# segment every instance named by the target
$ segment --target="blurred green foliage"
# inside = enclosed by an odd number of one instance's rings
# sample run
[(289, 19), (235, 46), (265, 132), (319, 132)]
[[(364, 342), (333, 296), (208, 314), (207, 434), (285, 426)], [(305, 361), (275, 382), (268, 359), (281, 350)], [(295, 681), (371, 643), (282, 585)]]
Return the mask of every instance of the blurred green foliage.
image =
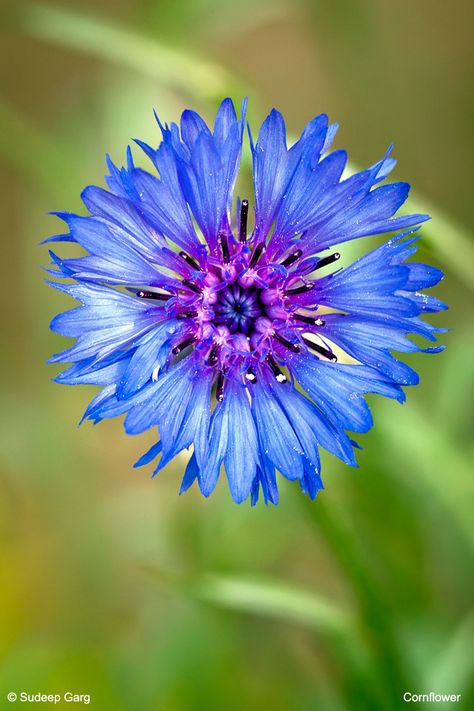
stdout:
[[(14, 2), (2, 6), (0, 123), (1, 193), (3, 197), (2, 402), (0, 437), (2, 476), (0, 539), (0, 699), (9, 691), (91, 693), (91, 706), (101, 711), (222, 709), (385, 710), (403, 708), (403, 691), (462, 693), (462, 708), (472, 708), (473, 567), (472, 398), (473, 373), (472, 244), (469, 235), (472, 134), (469, 114), (471, 58), (467, 0), (376, 3), (369, 0), (240, 0), (64, 1), (54, 5)], [(403, 407), (373, 399), (375, 430), (361, 439), (360, 470), (349, 470), (328, 455), (323, 460), (326, 489), (313, 504), (284, 482), (279, 508), (234, 506), (223, 484), (209, 501), (192, 492), (177, 498), (182, 457), (155, 480), (130, 466), (154, 437), (126, 438), (118, 422), (74, 427), (94, 389), (70, 389), (52, 384), (53, 368), (44, 361), (64, 344), (47, 330), (50, 317), (71, 305), (42, 283), (39, 266), (47, 260), (37, 242), (58, 229), (48, 210), (80, 210), (79, 192), (86, 183), (102, 183), (105, 151), (119, 162), (132, 136), (157, 143), (153, 106), (164, 120), (173, 120), (188, 105), (211, 117), (221, 97), (229, 94), (238, 102), (248, 93), (253, 127), (274, 104), (284, 112), (294, 135), (313, 114), (325, 111), (341, 123), (340, 139), (358, 165), (375, 161), (393, 139), (401, 165), (395, 175), (416, 185), (411, 211), (429, 210), (435, 219), (423, 228), (422, 257), (446, 269), (446, 278), (436, 293), (452, 306), (436, 323), (449, 326), (448, 351), (435, 358), (417, 355), (409, 360), (422, 376)], [(241, 188), (248, 191), (248, 169)]]

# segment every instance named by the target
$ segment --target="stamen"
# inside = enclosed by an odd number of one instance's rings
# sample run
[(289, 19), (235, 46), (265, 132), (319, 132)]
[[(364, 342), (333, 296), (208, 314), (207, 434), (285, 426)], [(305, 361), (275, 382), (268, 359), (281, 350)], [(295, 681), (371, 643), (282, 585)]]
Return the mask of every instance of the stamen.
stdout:
[(220, 370), (217, 377), (216, 386), (216, 398), (218, 402), (222, 402), (224, 395), (224, 373)]
[(325, 326), (325, 321), (318, 317), (314, 317), (296, 313), (294, 313), (293, 318), (302, 322), (315, 326)]
[(324, 258), (320, 259), (317, 263), (315, 267), (315, 270), (322, 268), (340, 259), (340, 253), (336, 252)]
[(182, 284), (187, 287), (191, 290), (198, 294), (202, 294), (202, 289), (197, 285), (193, 282), (188, 279), (182, 279)]
[(279, 367), (272, 355), (268, 354), (266, 358), (267, 362), (273, 373), (275, 377), (278, 382), (283, 383), (288, 380)]
[(253, 369), (252, 368), (248, 368), (247, 372), (246, 370), (245, 378), (253, 384), (255, 384), (257, 380), (257, 376)]
[(181, 320), (189, 318), (194, 318), (198, 316), (198, 312), (194, 310), (186, 310), (188, 311), (183, 311), (177, 314), (176, 317), (179, 320)]
[(298, 249), (283, 260), (281, 263), (282, 266), (287, 267), (291, 265), (297, 261), (302, 255), (303, 253), (301, 249)]
[(262, 255), (266, 248), (265, 242), (260, 242), (254, 249), (254, 250), (250, 259), (249, 266), (250, 269), (253, 269)]
[(172, 295), (142, 290), (139, 290), (136, 294), (137, 297), (146, 299), (150, 299), (166, 301), (172, 297)]
[(184, 349), (193, 344), (196, 340), (196, 336), (193, 335), (183, 341), (172, 349), (172, 350), (173, 355), (179, 355)]
[(191, 267), (196, 270), (202, 271), (202, 269), (199, 264), (198, 262), (185, 252), (181, 251), (180, 253), (179, 251), (179, 256)]
[(297, 287), (293, 289), (287, 289), (283, 292), (285, 296), (292, 296), (305, 293), (310, 291), (315, 287), (315, 283), (310, 283), (308, 282), (301, 286)]
[(249, 205), (248, 200), (242, 200), (240, 214), (239, 240), (241, 243), (245, 244), (247, 239), (247, 229), (248, 213), (248, 209)]
[(297, 344), (293, 343), (284, 337), (280, 334), (278, 332), (274, 331), (273, 333), (273, 337), (284, 346), (290, 350), (295, 353), (299, 353), (300, 351), (300, 346)]
[(216, 343), (214, 343), (208, 356), (206, 361), (207, 365), (211, 366), (211, 367), (215, 365), (217, 363), (218, 357), (219, 345)]
[(303, 336), (303, 340), (307, 347), (315, 351), (326, 358), (333, 362), (337, 362), (337, 356), (331, 351), (313, 342), (309, 339)]
[(219, 234), (218, 239), (218, 243), (221, 249), (222, 254), (224, 262), (224, 263), (228, 264), (230, 261), (230, 253), (227, 238), (224, 234)]

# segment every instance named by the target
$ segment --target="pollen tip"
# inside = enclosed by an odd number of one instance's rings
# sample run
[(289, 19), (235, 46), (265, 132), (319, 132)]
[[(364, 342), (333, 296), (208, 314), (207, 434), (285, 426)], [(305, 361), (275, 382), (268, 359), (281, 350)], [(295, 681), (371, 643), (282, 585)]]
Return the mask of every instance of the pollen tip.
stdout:
[(341, 256), (339, 252), (336, 252), (326, 257), (319, 259), (319, 260), (315, 266), (316, 270), (324, 267), (327, 266), (340, 259), (340, 255)]
[(224, 397), (224, 375), (223, 371), (219, 371), (217, 378), (216, 385), (216, 400), (221, 403)]
[(286, 382), (287, 378), (281, 370), (278, 365), (274, 357), (270, 354), (268, 354), (266, 360), (277, 382), (282, 383)]

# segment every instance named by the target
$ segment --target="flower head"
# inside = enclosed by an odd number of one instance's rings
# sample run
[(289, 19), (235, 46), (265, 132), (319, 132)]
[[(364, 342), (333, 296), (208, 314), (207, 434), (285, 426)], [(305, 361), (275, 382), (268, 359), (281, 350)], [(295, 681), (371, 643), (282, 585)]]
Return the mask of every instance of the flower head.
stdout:
[[(345, 179), (346, 152), (327, 152), (337, 128), (322, 114), (311, 121), (293, 147), (287, 148), (284, 119), (274, 109), (262, 125), (255, 145), (250, 136), (253, 160), (254, 212), (247, 199), (233, 201), (244, 135), (245, 103), (239, 120), (229, 98), (220, 106), (212, 132), (196, 112), (184, 111), (180, 125), (160, 125), (163, 139), (157, 150), (137, 140), (153, 164), (153, 173), (136, 167), (129, 149), (126, 167), (118, 168), (109, 160), (108, 190), (89, 185), (81, 195), (90, 216), (60, 213), (69, 231), (50, 240), (76, 242), (89, 254), (64, 260), (52, 253), (54, 275), (70, 280), (52, 284), (83, 304), (54, 318), (50, 328), (78, 340), (51, 361), (74, 363), (56, 379), (67, 384), (92, 383), (103, 387), (83, 416), (94, 421), (126, 413), (125, 430), (134, 435), (157, 425), (160, 439), (136, 464), (146, 464), (161, 454), (156, 473), (183, 449), (193, 447), (180, 490), (186, 490), (196, 479), (205, 497), (214, 490), (223, 463), (234, 501), (257, 500), (260, 490), (266, 502), (278, 503), (276, 470), (313, 498), (321, 487), (319, 445), (354, 466), (353, 441), (345, 431), (366, 432), (373, 423), (363, 394), (376, 393), (404, 402), (403, 386), (417, 384), (417, 374), (390, 353), (422, 350), (406, 336), (416, 333), (434, 342), (437, 329), (421, 320), (420, 315), (445, 308), (440, 301), (419, 291), (438, 282), (443, 273), (433, 267), (406, 261), (416, 250), (416, 226), (428, 218), (421, 214), (393, 217), (409, 195), (406, 182), (380, 185), (394, 165), (389, 150), (381, 162)], [(338, 268), (339, 253), (332, 248), (355, 238), (400, 230), (404, 231), (345, 268)]]

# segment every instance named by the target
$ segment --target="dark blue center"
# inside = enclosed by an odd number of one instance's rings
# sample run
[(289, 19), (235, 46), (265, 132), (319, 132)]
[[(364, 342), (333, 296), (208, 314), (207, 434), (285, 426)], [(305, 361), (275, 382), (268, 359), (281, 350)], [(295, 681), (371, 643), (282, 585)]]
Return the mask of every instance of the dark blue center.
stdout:
[(232, 333), (239, 332), (248, 335), (252, 330), (255, 320), (261, 315), (263, 311), (259, 296), (259, 291), (253, 288), (245, 289), (241, 288), (238, 284), (233, 284), (218, 292), (218, 301), (214, 307), (215, 315), (214, 323), (226, 325)]

